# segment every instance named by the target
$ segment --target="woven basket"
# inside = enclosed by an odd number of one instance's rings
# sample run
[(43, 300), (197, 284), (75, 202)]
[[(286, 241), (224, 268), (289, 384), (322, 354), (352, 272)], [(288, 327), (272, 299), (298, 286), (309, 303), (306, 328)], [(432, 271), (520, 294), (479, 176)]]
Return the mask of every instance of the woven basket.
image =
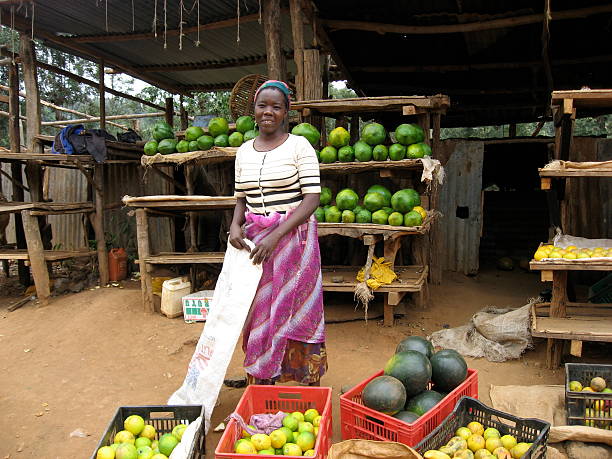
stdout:
[[(240, 79), (234, 86), (230, 94), (229, 107), (231, 115), (234, 120), (241, 116), (247, 115), (254, 116), (254, 97), (257, 90), (263, 83), (269, 79), (266, 75), (252, 74)], [(291, 100), (295, 101), (295, 86), (291, 83), (287, 83), (291, 91)], [(292, 115), (290, 121), (294, 118)]]

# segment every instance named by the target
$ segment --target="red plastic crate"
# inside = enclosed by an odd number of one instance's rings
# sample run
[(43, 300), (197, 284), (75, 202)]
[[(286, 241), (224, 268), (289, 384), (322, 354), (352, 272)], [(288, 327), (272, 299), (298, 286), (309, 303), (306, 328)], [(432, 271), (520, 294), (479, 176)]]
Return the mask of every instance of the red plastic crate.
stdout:
[[(346, 393), (340, 396), (341, 434), (343, 440), (352, 439), (361, 439), (399, 442), (414, 447), (438, 426), (451, 413), (462, 395), (478, 398), (478, 371), (473, 369), (468, 369), (468, 375), (465, 381), (451, 392), (434, 407), (410, 424), (403, 422), (396, 418), (384, 414), (364, 406), (361, 397), (362, 392), (367, 383), (376, 377), (383, 375), (383, 371), (379, 372), (362, 382)], [(428, 388), (432, 388), (430, 383)]]
[[(308, 409), (313, 408), (317, 409), (322, 417), (315, 445), (315, 458), (323, 459), (327, 457), (328, 451), (331, 446), (332, 434), (332, 406), (331, 401), (332, 389), (327, 387), (279, 386), (250, 385), (245, 390), (235, 410), (247, 423), (253, 414), (266, 413), (274, 414), (280, 411), (288, 412), (299, 411), (303, 412)], [(228, 423), (215, 451), (215, 458), (257, 459), (264, 458), (276, 458), (279, 456), (265, 455), (247, 455), (234, 453), (234, 444), (241, 437), (236, 427), (236, 421), (232, 419)]]

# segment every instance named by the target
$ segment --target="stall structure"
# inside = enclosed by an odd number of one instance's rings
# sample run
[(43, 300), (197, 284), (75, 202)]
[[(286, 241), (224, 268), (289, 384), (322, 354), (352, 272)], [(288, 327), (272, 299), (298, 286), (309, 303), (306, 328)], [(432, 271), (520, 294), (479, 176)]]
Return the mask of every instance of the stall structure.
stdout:
[[(578, 303), (568, 302), (567, 287), (568, 271), (612, 271), (612, 261), (602, 259), (566, 260), (554, 260), (530, 261), (531, 270), (540, 270), (542, 281), (552, 281), (553, 285), (551, 302), (535, 305), (532, 317), (532, 336), (547, 338), (547, 367), (557, 368), (561, 362), (565, 341), (570, 341), (570, 354), (577, 356), (581, 355), (583, 341), (597, 341), (612, 342), (612, 304)], [(612, 90), (581, 90), (577, 91), (554, 91), (552, 98), (556, 133), (555, 140), (555, 160), (544, 168), (539, 169), (542, 189), (558, 193), (562, 198), (556, 211), (564, 234), (570, 227), (571, 214), (568, 202), (572, 179), (583, 178), (612, 177), (612, 161), (586, 162), (576, 162), (568, 161), (577, 109), (584, 109), (608, 111), (612, 110)]]

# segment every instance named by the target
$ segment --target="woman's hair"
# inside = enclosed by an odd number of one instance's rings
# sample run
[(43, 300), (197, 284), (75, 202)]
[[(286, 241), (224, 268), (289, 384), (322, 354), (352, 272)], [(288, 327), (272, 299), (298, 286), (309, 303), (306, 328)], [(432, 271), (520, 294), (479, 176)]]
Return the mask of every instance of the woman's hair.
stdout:
[(273, 89), (281, 93), (284, 97), (285, 103), (287, 110), (289, 110), (290, 102), (290, 94), (291, 92), (287, 84), (281, 81), (277, 80), (268, 80), (260, 86), (256, 92), (254, 97), (254, 101), (256, 101), (259, 94), (262, 90), (267, 89)]

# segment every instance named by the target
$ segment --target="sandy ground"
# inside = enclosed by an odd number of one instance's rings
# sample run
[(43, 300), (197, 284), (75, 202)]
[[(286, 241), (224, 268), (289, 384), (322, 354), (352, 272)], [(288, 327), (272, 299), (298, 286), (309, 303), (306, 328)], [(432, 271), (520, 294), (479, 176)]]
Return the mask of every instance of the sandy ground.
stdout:
[[(159, 315), (148, 315), (142, 312), (139, 284), (127, 281), (124, 288), (104, 288), (58, 297), (46, 308), (31, 303), (14, 312), (5, 310), (16, 298), (0, 297), (0, 458), (88, 458), (118, 406), (164, 404), (171, 393), (180, 386), (203, 324), (186, 324), (181, 318), (171, 320)], [(342, 386), (355, 384), (382, 368), (401, 338), (412, 334), (427, 335), (447, 324), (452, 327), (464, 324), (474, 312), (488, 305), (520, 307), (543, 288), (538, 276), (518, 271), (506, 273), (486, 271), (473, 278), (447, 272), (443, 285), (432, 287), (432, 307), (426, 310), (406, 309), (406, 314), (394, 328), (385, 328), (376, 320), (330, 324), (327, 328), (328, 337), (329, 369), (321, 383), (333, 388), (334, 441), (340, 441), (338, 395)], [(482, 400), (489, 403), (489, 385), (522, 384), (560, 384), (564, 378), (562, 370), (550, 371), (543, 368), (545, 345), (539, 340), (534, 351), (528, 352), (519, 360), (502, 363), (491, 363), (481, 359), (468, 361), (469, 366), (479, 371), (479, 393)], [(354, 313), (351, 295), (339, 295), (328, 301), (326, 314), (329, 319), (356, 318), (362, 313)], [(244, 389), (222, 388), (219, 405), (212, 416), (214, 426), (232, 412)], [(242, 377), (242, 351), (237, 348), (226, 376)], [(207, 457), (211, 458), (220, 436), (218, 432), (207, 436)], [(71, 437), (70, 433), (80, 428), (89, 434), (84, 438)]]

